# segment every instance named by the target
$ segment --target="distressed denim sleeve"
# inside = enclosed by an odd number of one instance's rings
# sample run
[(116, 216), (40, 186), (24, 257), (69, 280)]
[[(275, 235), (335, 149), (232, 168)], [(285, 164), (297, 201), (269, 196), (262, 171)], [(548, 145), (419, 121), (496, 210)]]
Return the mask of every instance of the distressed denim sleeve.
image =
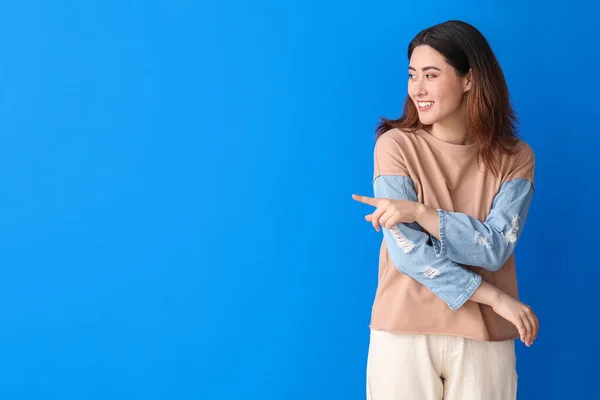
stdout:
[[(400, 224), (391, 229), (382, 228), (389, 255), (392, 261), (398, 270), (413, 278), (429, 289), (453, 310), (460, 308), (472, 295), (480, 285), (482, 281), (481, 276), (459, 265), (448, 259), (437, 257), (432, 246), (428, 244), (429, 237), (418, 224)], [(380, 175), (373, 182), (375, 197), (382, 197), (392, 199), (418, 201), (411, 179), (406, 176), (398, 176)]]
[(516, 178), (503, 184), (493, 201), (492, 208), (484, 223), (467, 214), (437, 210), (439, 217), (439, 240), (431, 236), (436, 255), (443, 259), (450, 259), (458, 263), (480, 267), (493, 271), (500, 269), (511, 255), (523, 231), (534, 191), (531, 180)]

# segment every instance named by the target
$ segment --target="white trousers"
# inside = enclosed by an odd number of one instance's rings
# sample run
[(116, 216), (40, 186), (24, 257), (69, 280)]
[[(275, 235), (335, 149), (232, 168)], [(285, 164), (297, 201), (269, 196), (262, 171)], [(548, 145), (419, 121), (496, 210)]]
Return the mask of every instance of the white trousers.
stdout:
[(516, 400), (517, 381), (515, 347), (514, 340), (499, 342), (489, 342), (445, 335), (418, 335), (389, 333), (384, 331), (372, 330), (370, 340), (367, 365), (367, 400)]

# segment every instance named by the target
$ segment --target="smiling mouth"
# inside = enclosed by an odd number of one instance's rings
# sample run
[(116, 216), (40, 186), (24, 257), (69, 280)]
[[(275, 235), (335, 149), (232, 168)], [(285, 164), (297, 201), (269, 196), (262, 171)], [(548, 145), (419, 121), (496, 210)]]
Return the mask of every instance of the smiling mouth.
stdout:
[(426, 111), (432, 108), (432, 107), (434, 103), (433, 101), (418, 101), (417, 104), (419, 111)]

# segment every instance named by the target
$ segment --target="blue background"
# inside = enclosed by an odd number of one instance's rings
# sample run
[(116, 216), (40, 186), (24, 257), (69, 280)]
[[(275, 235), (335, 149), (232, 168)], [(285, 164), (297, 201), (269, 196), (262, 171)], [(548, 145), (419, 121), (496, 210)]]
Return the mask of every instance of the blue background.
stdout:
[(590, 399), (597, 395), (597, 330), (593, 327), (599, 302), (596, 221), (599, 91), (596, 17), (586, 4), (557, 7), (545, 2), (433, 1), (429, 2), (275, 1), (118, 1), (4, 2), (0, 16), (0, 399), (253, 399), (274, 400), (364, 399), (364, 379), (370, 310), (375, 291), (380, 237), (363, 219), (369, 208), (352, 201), (351, 193), (371, 194), (373, 131), (380, 116), (398, 117), (406, 90), (406, 45), (419, 30), (449, 19), (462, 19), (477, 26), (489, 40), (504, 69), (522, 125), (521, 134), (537, 152), (536, 193), (525, 233), (517, 250), (521, 298), (534, 307), (542, 323), (539, 338), (529, 350), (518, 341), (519, 399)]

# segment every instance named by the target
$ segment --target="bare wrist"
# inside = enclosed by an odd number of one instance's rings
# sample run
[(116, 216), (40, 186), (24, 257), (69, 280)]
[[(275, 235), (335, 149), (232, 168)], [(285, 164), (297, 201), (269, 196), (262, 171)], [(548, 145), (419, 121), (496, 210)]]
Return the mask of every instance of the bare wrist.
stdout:
[(480, 286), (473, 295), (472, 300), (474, 301), (494, 307), (496, 305), (501, 301), (501, 297), (502, 293), (499, 289), (487, 282), (483, 281)]
[(415, 220), (418, 222), (421, 218), (427, 211), (427, 206), (424, 204), (419, 202), (415, 202)]
[(492, 292), (490, 297), (490, 301), (489, 305), (493, 307), (498, 304), (501, 300), (502, 296), (503, 293), (498, 289), (496, 287), (492, 286), (494, 290)]

